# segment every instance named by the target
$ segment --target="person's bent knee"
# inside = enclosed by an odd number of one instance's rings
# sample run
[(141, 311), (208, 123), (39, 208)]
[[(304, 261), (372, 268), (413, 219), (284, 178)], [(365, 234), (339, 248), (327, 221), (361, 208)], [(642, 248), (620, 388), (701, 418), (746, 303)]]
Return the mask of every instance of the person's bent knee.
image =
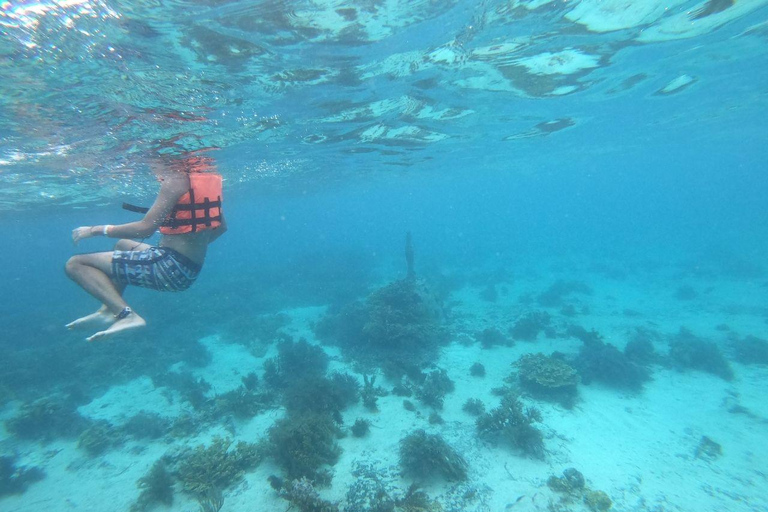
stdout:
[(114, 249), (116, 250), (129, 251), (138, 244), (134, 240), (128, 239), (121, 239), (115, 244)]
[(82, 265), (81, 259), (78, 254), (74, 256), (70, 257), (67, 261), (65, 265), (65, 272), (69, 278), (73, 278), (76, 273), (79, 266)]

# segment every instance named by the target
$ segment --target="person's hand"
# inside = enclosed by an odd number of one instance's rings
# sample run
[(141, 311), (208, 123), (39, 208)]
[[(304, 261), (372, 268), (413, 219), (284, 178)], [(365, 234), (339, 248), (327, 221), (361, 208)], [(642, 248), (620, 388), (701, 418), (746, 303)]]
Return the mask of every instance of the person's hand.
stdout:
[(83, 226), (76, 228), (72, 231), (72, 239), (75, 246), (80, 240), (94, 236), (92, 232), (93, 226)]

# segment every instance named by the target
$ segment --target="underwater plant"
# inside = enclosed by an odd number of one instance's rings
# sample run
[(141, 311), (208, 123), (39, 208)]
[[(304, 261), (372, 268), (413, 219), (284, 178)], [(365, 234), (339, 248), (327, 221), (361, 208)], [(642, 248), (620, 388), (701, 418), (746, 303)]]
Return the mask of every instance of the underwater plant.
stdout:
[(673, 365), (679, 369), (690, 369), (702, 371), (716, 375), (726, 380), (731, 380), (734, 375), (731, 367), (716, 344), (700, 338), (687, 329), (681, 326), (679, 333), (670, 341), (669, 357)]
[(400, 441), (400, 465), (405, 475), (419, 478), (427, 476), (439, 475), (449, 481), (462, 481), (467, 479), (467, 463), (464, 458), (453, 449), (439, 434), (428, 434), (423, 430), (419, 429), (408, 435)]
[(199, 497), (203, 497), (214, 489), (223, 489), (233, 485), (246, 471), (254, 468), (261, 462), (263, 450), (256, 445), (239, 441), (235, 447), (231, 450), (232, 440), (216, 437), (209, 446), (200, 445), (194, 449), (189, 449), (183, 452), (176, 463), (174, 474), (181, 484), (184, 491), (195, 494)]
[(151, 510), (158, 504), (169, 506), (173, 504), (174, 493), (173, 488), (173, 478), (166, 468), (166, 463), (162, 458), (155, 462), (146, 475), (140, 478), (137, 482), (137, 486), (142, 490), (137, 500), (130, 508), (130, 512), (143, 512)]
[(315, 413), (292, 414), (276, 422), (269, 430), (267, 452), (285, 472), (288, 479), (296, 479), (307, 478), (318, 483), (323, 484), (330, 481), (330, 475), (326, 472), (321, 471), (323, 466), (330, 466), (336, 463), (341, 453), (341, 449), (336, 442), (336, 438), (340, 435), (340, 430), (329, 414)]
[(502, 399), (501, 404), (496, 408), (480, 416), (476, 422), (476, 427), (479, 437), (494, 444), (505, 444), (520, 451), (524, 454), (535, 458), (544, 459), (545, 452), (542, 432), (532, 424), (541, 422), (541, 415), (537, 408), (524, 408), (515, 392), (508, 391)]
[(454, 382), (448, 377), (447, 372), (443, 369), (436, 369), (426, 374), (423, 382), (416, 390), (416, 395), (419, 400), (426, 405), (430, 406), (437, 409), (442, 409), (445, 395), (455, 390)]
[(539, 333), (545, 329), (550, 324), (550, 316), (547, 312), (539, 311), (533, 311), (525, 314), (518, 318), (509, 331), (512, 337), (516, 340), (531, 341), (535, 341)]
[(273, 406), (275, 396), (270, 393), (260, 393), (249, 389), (244, 386), (240, 387), (225, 393), (215, 395), (212, 401), (212, 407), (208, 414), (217, 417), (231, 415), (240, 419), (246, 419), (251, 418)]
[(18, 458), (16, 455), (10, 456), (5, 455), (0, 457), (0, 497), (13, 494), (23, 494), (30, 484), (42, 480), (46, 476), (44, 471), (37, 467), (30, 467), (18, 466), (16, 462)]
[(534, 397), (557, 402), (568, 408), (572, 408), (577, 396), (577, 386), (579, 379), (575, 369), (557, 357), (537, 353), (522, 355), (514, 365), (518, 368), (518, 377), (521, 387)]

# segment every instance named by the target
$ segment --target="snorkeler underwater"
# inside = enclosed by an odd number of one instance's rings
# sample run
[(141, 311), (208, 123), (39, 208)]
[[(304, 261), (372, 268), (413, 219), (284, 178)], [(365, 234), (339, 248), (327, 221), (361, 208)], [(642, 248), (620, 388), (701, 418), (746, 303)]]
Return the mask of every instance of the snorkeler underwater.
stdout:
[(768, 418), (768, 201), (768, 96), (768, 0), (574, 0), (454, 0), (446, 1), (224, 0), (220, 1), (10, 0), (0, 4), (0, 228), (4, 245), (0, 268), (0, 511), (346, 512), (751, 512), (768, 510), (765, 428)]

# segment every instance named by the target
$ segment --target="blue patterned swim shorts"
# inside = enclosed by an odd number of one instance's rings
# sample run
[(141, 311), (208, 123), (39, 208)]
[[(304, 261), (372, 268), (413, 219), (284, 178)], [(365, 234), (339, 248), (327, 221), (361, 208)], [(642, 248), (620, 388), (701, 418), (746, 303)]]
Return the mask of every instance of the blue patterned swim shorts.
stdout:
[(162, 291), (183, 291), (191, 286), (201, 270), (201, 266), (175, 250), (165, 247), (151, 247), (142, 251), (126, 251), (114, 250), (112, 258), (112, 267), (113, 279), (120, 284), (137, 286)]

